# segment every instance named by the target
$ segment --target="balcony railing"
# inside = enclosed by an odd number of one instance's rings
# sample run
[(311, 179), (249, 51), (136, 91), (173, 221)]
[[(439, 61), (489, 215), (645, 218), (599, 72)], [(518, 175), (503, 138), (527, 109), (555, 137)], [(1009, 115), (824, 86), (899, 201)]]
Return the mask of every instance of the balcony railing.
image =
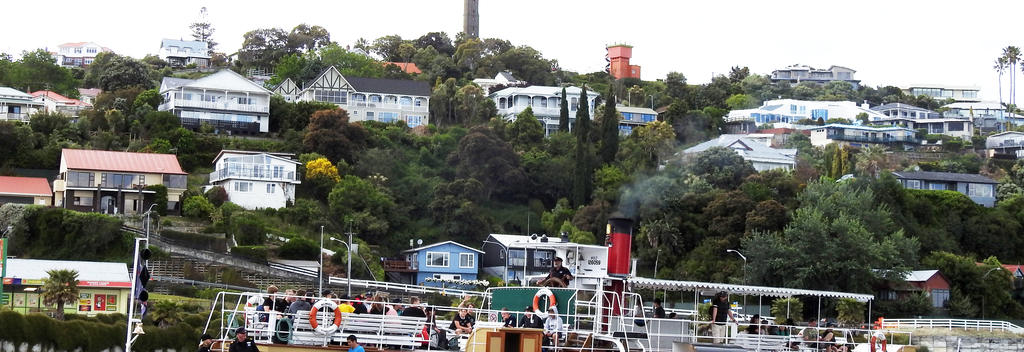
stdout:
[(26, 113), (18, 113), (0, 112), (0, 120), (5, 120), (16, 121), (27, 122), (29, 121), (30, 115)]
[(205, 123), (218, 130), (227, 130), (235, 132), (258, 133), (260, 132), (260, 124), (257, 122), (249, 122), (229, 121), (210, 119), (201, 119), (197, 118), (181, 117), (181, 125), (187, 128), (200, 128), (204, 122)]
[[(547, 107), (531, 106), (533, 113), (538, 116), (560, 116), (560, 107)], [(527, 106), (517, 106), (519, 105), (508, 108), (498, 109), (500, 114), (517, 114), (525, 110)], [(570, 117), (575, 117), (575, 110), (570, 110)]]
[(173, 99), (160, 105), (158, 110), (169, 110), (175, 108), (187, 107), (217, 110), (233, 111), (252, 112), (265, 113), (269, 113), (269, 105), (261, 104), (240, 104), (228, 101), (226, 102), (214, 102), (193, 100), (177, 99)]
[(428, 112), (428, 106), (423, 106), (407, 105), (376, 102), (354, 101), (349, 100), (346, 104), (339, 104), (342, 106), (366, 108), (374, 108), (396, 110), (414, 112)]
[(400, 260), (390, 259), (384, 259), (383, 262), (383, 266), (385, 271), (414, 271), (418, 270), (417, 266), (417, 262), (413, 261)]
[(920, 144), (921, 139), (911, 136), (902, 136), (880, 137), (863, 136), (855, 135), (829, 134), (827, 139), (858, 142), (873, 143), (905, 143)]
[(279, 173), (276, 177), (271, 170), (262, 169), (256, 170), (250, 168), (242, 168), (240, 169), (222, 169), (209, 173), (209, 181), (212, 182), (234, 177), (252, 178), (273, 181), (297, 181), (296, 173), (293, 171)]

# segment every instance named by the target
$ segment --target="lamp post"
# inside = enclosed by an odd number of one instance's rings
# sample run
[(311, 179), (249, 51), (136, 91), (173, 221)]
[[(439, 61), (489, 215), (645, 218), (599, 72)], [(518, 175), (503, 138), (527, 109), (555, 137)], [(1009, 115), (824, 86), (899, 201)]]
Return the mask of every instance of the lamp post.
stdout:
[[(1001, 269), (1001, 267), (990, 268), (982, 277), (982, 281), (983, 280), (992, 272), (996, 270)], [(983, 302), (982, 311), (982, 319), (985, 319), (985, 309), (986, 297), (983, 293), (982, 298)]]
[(148, 249), (148, 245), (150, 237), (150, 226), (151, 228), (150, 220), (150, 216), (153, 209), (153, 207), (157, 205), (156, 203), (153, 203), (144, 214), (146, 217), (145, 229), (146, 231), (146, 246)]
[(330, 237), (330, 240), (343, 244), (345, 246), (348, 253), (347, 266), (347, 275), (346, 279), (347, 285), (347, 295), (351, 298), (351, 269), (352, 247), (352, 237), (353, 233), (351, 231), (347, 233), (348, 237), (348, 242), (346, 242), (334, 237)]
[[(745, 257), (742, 253), (737, 250), (731, 249), (727, 249), (726, 253), (734, 253), (741, 257), (744, 263), (743, 266), (743, 285), (747, 285), (746, 273), (747, 261), (747, 257)], [(746, 302), (746, 294), (744, 294), (743, 297), (743, 307), (745, 310)]]
[(318, 253), (319, 270), (318, 277), (318, 290), (320, 295), (323, 295), (323, 253), (324, 231), (324, 226), (322, 225), (320, 229), (320, 249)]

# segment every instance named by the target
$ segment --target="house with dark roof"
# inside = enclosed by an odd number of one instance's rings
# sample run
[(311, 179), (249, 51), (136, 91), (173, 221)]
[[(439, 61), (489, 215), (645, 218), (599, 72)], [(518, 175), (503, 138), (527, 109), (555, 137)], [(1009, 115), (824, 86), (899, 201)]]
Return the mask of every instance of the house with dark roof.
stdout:
[(929, 134), (939, 134), (966, 139), (970, 139), (974, 132), (974, 126), (968, 118), (960, 117), (943, 117), (940, 113), (930, 110), (903, 103), (891, 103), (873, 107), (870, 109), (879, 112), (886, 117), (872, 121), (872, 123), (906, 127), (913, 129), (924, 129)]
[(0, 205), (9, 203), (22, 204), (51, 205), (53, 196), (50, 186), (46, 178), (5, 176), (0, 176)]
[(968, 196), (974, 202), (987, 207), (992, 207), (995, 203), (995, 188), (998, 182), (990, 178), (981, 175), (944, 172), (929, 172), (925, 171), (907, 172), (900, 171), (892, 173), (906, 189), (933, 190), (945, 190), (956, 191)]
[(826, 69), (817, 69), (806, 65), (796, 64), (780, 69), (774, 70), (771, 75), (770, 79), (774, 82), (788, 82), (793, 85), (803, 82), (812, 82), (821, 84), (825, 84), (834, 81), (842, 81), (851, 84), (854, 89), (858, 89), (860, 80), (854, 80), (855, 70), (841, 66), (833, 65)]
[(193, 80), (169, 77), (163, 77), (159, 91), (163, 98), (163, 103), (158, 107), (158, 111), (169, 111), (180, 118), (182, 126), (191, 129), (198, 129), (204, 125), (208, 125), (216, 131), (231, 134), (248, 134), (265, 133), (269, 131), (269, 108), (271, 92), (229, 69), (224, 69), (208, 76)]
[(430, 85), (424, 81), (355, 77), (344, 77), (335, 66), (331, 66), (302, 88), (294, 81), (287, 79), (273, 89), (273, 94), (280, 95), (287, 101), (315, 101), (332, 103), (347, 111), (351, 121), (376, 121), (388, 123), (402, 121), (410, 127), (415, 127), (429, 124), (429, 101), (431, 93)]
[(142, 153), (95, 150), (63, 149), (60, 161), (59, 175), (53, 186), (55, 206), (81, 211), (89, 211), (113, 214), (140, 214), (148, 210), (156, 200), (156, 191), (146, 188), (151, 185), (164, 185), (167, 189), (167, 203), (159, 206), (166, 206), (169, 211), (176, 212), (180, 210), (181, 195), (186, 189), (187, 173), (183, 171), (176, 156), (172, 154)]

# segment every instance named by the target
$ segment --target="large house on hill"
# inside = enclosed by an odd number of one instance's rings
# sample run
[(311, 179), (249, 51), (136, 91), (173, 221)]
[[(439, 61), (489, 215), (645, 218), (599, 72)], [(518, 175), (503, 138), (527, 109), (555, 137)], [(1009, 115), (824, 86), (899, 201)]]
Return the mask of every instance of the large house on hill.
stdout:
[(335, 66), (331, 66), (303, 87), (289, 78), (274, 88), (273, 94), (280, 95), (287, 101), (314, 101), (332, 103), (347, 111), (351, 122), (364, 121), (376, 121), (388, 123), (402, 121), (410, 127), (415, 127), (429, 124), (429, 101), (431, 93), (430, 85), (423, 81), (356, 77), (344, 77)]
[(181, 194), (186, 190), (187, 180), (187, 173), (183, 171), (175, 155), (171, 154), (143, 153), (73, 149), (63, 149), (61, 154), (59, 176), (54, 182), (54, 206), (81, 211), (89, 211), (113, 214), (139, 214), (148, 210), (155, 200), (155, 191), (145, 188), (151, 185), (164, 185), (167, 189), (167, 204), (161, 205), (172, 211), (180, 211)]
[(210, 173), (209, 182), (214, 186), (220, 186), (225, 189), (231, 202), (247, 209), (270, 208), (283, 208), (290, 202), (295, 202), (295, 187), (300, 183), (296, 169), (299, 162), (294, 159), (294, 154), (286, 153), (272, 153), (232, 150), (222, 150), (214, 160), (215, 171)]
[(196, 80), (164, 77), (160, 87), (160, 93), (163, 97), (163, 102), (157, 109), (161, 111), (169, 111), (180, 118), (182, 126), (192, 129), (198, 129), (204, 124), (208, 125), (216, 131), (231, 134), (246, 134), (265, 133), (269, 131), (269, 102), (271, 93), (267, 90), (233, 71), (226, 69)]

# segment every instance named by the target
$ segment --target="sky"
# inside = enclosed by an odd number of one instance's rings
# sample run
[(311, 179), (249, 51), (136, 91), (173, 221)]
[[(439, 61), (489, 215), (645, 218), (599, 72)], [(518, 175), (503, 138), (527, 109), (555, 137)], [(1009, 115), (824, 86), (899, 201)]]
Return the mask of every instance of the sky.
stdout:
[[(603, 70), (606, 45), (620, 43), (634, 45), (632, 63), (642, 66), (642, 80), (662, 79), (670, 71), (682, 72), (691, 84), (707, 83), (713, 75), (727, 72), (731, 66), (748, 66), (753, 73), (770, 74), (772, 70), (799, 63), (821, 68), (838, 65), (857, 70), (855, 77), (870, 86), (883, 85), (937, 84), (980, 87), (983, 100), (999, 100), (998, 77), (992, 67), (1003, 46), (1024, 46), (1019, 20), (1024, 11), (1024, 1), (923, 1), (909, 0), (813, 1), (643, 0), (621, 1), (480, 0), (480, 36), (501, 38), (538, 49), (547, 58), (557, 60), (563, 69), (584, 73)], [(395, 33), (409, 40), (431, 31), (446, 31), (452, 38), (462, 30), (463, 0), (290, 1), (239, 1), (181, 0), (170, 3), (149, 1), (76, 1), (52, 0), (44, 3), (4, 1), (4, 14), (39, 14), (5, 16), (0, 23), (0, 52), (17, 53), (38, 48), (54, 49), (63, 42), (92, 41), (134, 58), (157, 53), (161, 38), (190, 38), (189, 24), (198, 19), (199, 9), (206, 6), (219, 51), (235, 52), (241, 45), (243, 33), (254, 29), (276, 27), (288, 30), (300, 23), (323, 26), (330, 31), (332, 40), (344, 46), (363, 38), (370, 40)], [(1004, 78), (1003, 99), (1008, 99), (1008, 73)]]

